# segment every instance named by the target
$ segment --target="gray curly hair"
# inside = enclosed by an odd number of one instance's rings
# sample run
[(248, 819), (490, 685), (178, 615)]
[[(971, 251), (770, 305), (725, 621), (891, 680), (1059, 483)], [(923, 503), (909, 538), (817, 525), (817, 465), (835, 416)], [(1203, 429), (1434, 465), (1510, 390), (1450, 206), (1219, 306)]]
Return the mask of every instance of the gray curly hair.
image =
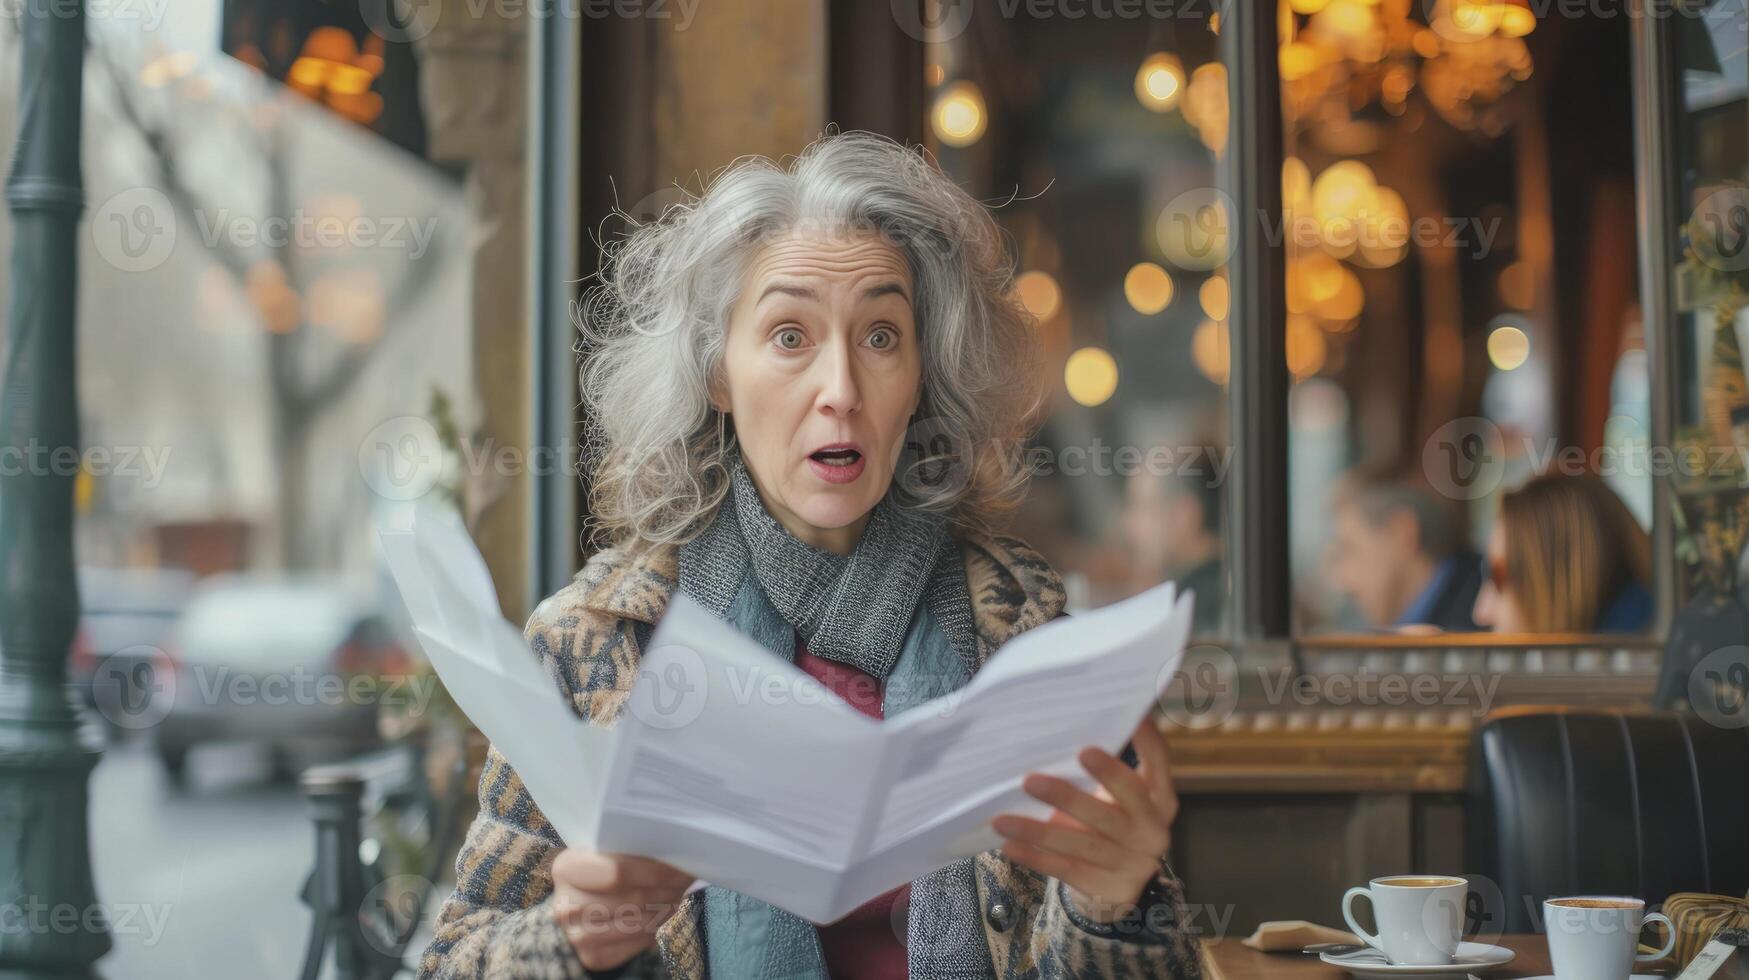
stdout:
[[(986, 530), (1020, 501), (1029, 475), (1018, 449), (1036, 425), (1042, 393), (1033, 320), (1013, 294), (1013, 263), (991, 214), (921, 153), (871, 133), (851, 132), (820, 137), (785, 166), (761, 155), (739, 158), (716, 175), (702, 195), (685, 194), (655, 220), (642, 224), (604, 246), (603, 270), (578, 309), (581, 396), (587, 413), (582, 461), (590, 481), (593, 535), (600, 544), (637, 547), (685, 541), (700, 531), (729, 489), (726, 461), (735, 448), (733, 427), (709, 400), (710, 383), (721, 369), (725, 334), (748, 268), (764, 242), (802, 229), (880, 233), (903, 254), (915, 283), (915, 311), (922, 350), (922, 400), (889, 494), (904, 505), (944, 511), (955, 526)], [(932, 479), (906, 478), (927, 470)]]

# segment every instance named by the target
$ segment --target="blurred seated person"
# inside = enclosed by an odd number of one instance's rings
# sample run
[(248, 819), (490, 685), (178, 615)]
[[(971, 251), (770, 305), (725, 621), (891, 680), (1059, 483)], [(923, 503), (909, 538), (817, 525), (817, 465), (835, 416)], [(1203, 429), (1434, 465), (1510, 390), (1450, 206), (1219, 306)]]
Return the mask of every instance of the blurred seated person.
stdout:
[(1174, 472), (1163, 475), (1143, 471), (1132, 474), (1127, 481), (1122, 525), (1132, 557), (1130, 595), (1167, 580), (1176, 582), (1179, 588), (1195, 590), (1193, 633), (1200, 635), (1216, 633), (1220, 628), (1225, 596), (1220, 529), (1220, 489), (1214, 477), (1206, 473)]
[(1487, 546), (1488, 580), (1475, 600), (1474, 620), (1498, 632), (1573, 633), (1629, 633), (1647, 630), (1653, 616), (1649, 538), (1620, 498), (1596, 475), (1545, 474), (1504, 495)]
[(1479, 628), (1470, 615), (1484, 577), (1481, 557), (1463, 544), (1451, 503), (1430, 488), (1364, 471), (1354, 471), (1342, 481), (1333, 497), (1333, 526), (1327, 561), (1328, 579), (1335, 590), (1349, 598), (1370, 628), (1410, 632), (1475, 631)]

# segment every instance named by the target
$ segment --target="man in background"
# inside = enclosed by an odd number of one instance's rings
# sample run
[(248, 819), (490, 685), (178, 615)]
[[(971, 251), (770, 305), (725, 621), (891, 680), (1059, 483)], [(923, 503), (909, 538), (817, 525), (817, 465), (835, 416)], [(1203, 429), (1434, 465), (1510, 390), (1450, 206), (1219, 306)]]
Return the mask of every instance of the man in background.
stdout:
[(1186, 471), (1162, 475), (1144, 472), (1133, 473), (1126, 482), (1122, 529), (1132, 558), (1130, 589), (1132, 593), (1164, 581), (1175, 581), (1180, 590), (1195, 589), (1193, 635), (1215, 634), (1221, 625), (1225, 594), (1220, 529), (1220, 487), (1212, 474)]
[(1351, 601), (1369, 627), (1386, 630), (1467, 632), (1479, 629), (1470, 615), (1484, 576), (1480, 556), (1464, 544), (1452, 503), (1424, 486), (1366, 473), (1350, 473), (1332, 496), (1332, 534), (1326, 566), (1330, 584)]

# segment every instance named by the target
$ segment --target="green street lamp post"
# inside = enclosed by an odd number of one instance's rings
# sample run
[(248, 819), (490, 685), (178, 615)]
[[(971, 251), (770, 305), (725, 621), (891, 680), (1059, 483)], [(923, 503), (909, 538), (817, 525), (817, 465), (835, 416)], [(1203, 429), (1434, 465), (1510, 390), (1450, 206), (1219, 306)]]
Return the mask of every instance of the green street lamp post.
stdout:
[(3, 392), (0, 400), (0, 575), (0, 980), (87, 977), (110, 946), (107, 920), (94, 892), (88, 841), (88, 783), (99, 752), (68, 697), (66, 662), (80, 612), (73, 556), (73, 485), (79, 458), (75, 365), (76, 239), (83, 203), (80, 157), (84, 7), (80, 0), (28, 0), (15, 11), (22, 34), (19, 128), (6, 196), (12, 219), (11, 300), (5, 336)]

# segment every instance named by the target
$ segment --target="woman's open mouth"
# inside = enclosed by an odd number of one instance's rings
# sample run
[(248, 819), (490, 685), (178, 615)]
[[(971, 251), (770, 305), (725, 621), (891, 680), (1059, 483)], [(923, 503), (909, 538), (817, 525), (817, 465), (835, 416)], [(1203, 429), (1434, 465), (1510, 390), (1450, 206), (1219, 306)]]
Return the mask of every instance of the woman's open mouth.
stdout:
[(860, 477), (865, 465), (865, 458), (859, 450), (849, 445), (838, 444), (821, 448), (808, 456), (808, 465), (816, 476), (829, 483), (840, 484), (850, 483)]

